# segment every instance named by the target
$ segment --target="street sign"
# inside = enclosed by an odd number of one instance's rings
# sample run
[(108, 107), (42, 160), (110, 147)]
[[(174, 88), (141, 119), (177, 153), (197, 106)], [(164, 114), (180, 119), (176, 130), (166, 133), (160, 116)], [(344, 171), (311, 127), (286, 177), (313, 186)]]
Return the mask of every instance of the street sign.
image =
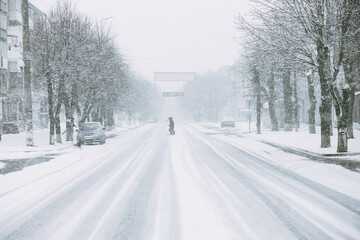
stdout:
[(246, 105), (249, 105), (247, 106), (253, 105), (253, 100), (251, 99), (247, 99), (246, 101)]
[(164, 97), (173, 97), (184, 96), (184, 92), (163, 92), (162, 95)]

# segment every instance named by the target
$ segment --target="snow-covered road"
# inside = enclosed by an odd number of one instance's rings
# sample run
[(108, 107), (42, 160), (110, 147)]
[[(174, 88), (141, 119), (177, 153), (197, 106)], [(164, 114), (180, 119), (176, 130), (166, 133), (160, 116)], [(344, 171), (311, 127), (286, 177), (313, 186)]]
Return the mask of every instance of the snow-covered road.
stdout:
[(345, 169), (339, 166), (318, 163), (285, 153), (250, 139), (212, 132), (193, 124), (177, 124), (175, 136), (168, 136), (165, 122), (141, 127), (127, 131), (99, 146), (84, 146), (80, 149), (75, 148), (65, 155), (60, 156), (51, 161), (26, 168), (22, 171), (0, 177), (0, 239), (151, 239), (178, 240), (246, 239), (360, 239), (360, 174)]

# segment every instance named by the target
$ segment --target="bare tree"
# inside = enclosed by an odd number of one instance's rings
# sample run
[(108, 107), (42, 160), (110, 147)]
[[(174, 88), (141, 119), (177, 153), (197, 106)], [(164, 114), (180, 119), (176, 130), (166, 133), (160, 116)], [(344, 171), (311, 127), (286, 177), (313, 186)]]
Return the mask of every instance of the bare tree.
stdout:
[(70, 1), (62, 0), (46, 16), (37, 23), (33, 32), (34, 42), (35, 74), (40, 82), (46, 83), (47, 87), (50, 121), (50, 144), (54, 144), (54, 135), (56, 131), (56, 141), (61, 143), (60, 113), (64, 106), (66, 120), (66, 141), (73, 141), (74, 113), (77, 112), (80, 123), (88, 119), (92, 112), (93, 119), (108, 125), (114, 125), (112, 114), (117, 105), (118, 99), (127, 79), (125, 74), (127, 67), (119, 50), (115, 46), (110, 36), (109, 31), (102, 26), (92, 24), (90, 19), (76, 11)]
[(215, 72), (208, 72), (197, 76), (196, 82), (190, 82), (185, 85), (185, 90), (186, 94), (184, 97), (184, 102), (185, 108), (192, 116), (194, 120), (205, 120), (218, 121), (221, 115), (231, 114), (225, 110), (229, 105), (231, 97), (231, 83), (229, 78), (225, 77), (227, 69), (220, 69)]
[[(330, 146), (331, 122), (331, 108), (333, 103), (335, 108), (338, 121), (338, 152), (346, 151), (347, 147), (346, 139), (346, 127), (347, 117), (346, 110), (350, 108), (345, 105), (349, 102), (345, 99), (352, 94), (347, 93), (346, 89), (349, 84), (343, 84), (343, 87), (339, 89), (336, 79), (343, 61), (344, 55), (344, 51), (346, 44), (345, 40), (351, 26), (354, 13), (358, 12), (359, 6), (355, 0), (281, 0), (265, 1), (259, 0), (260, 8), (253, 13), (258, 21), (256, 24), (250, 24), (241, 17), (238, 18), (238, 24), (241, 29), (246, 31), (267, 45), (283, 51), (289, 49), (285, 54), (293, 63), (302, 64), (312, 70), (314, 66), (319, 74), (321, 91), (321, 104), (320, 108), (321, 126), (321, 147), (325, 148)], [(269, 41), (268, 35), (282, 39), (279, 41)]]

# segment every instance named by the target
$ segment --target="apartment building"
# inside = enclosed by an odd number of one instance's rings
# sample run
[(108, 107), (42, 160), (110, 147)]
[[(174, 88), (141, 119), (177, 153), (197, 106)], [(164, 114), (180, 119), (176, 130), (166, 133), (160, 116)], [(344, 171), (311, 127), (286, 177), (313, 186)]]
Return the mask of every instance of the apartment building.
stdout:
[[(0, 54), (1, 58), (0, 69), (0, 98), (1, 102), (0, 109), (0, 121), (7, 122), (17, 122), (21, 130), (24, 128), (23, 108), (24, 102), (24, 92), (23, 69), (24, 64), (23, 59), (23, 48), (22, 43), (23, 31), (22, 8), (22, 0), (0, 0), (1, 4), (0, 21), (1, 30), (0, 31)], [(34, 123), (36, 125), (43, 121), (40, 115), (44, 115), (44, 111), (41, 105), (41, 101), (33, 91), (33, 109), (36, 111), (33, 113)], [(29, 3), (29, 19), (30, 29), (35, 21), (45, 15), (31, 3)]]
[(6, 0), (0, 0), (0, 121), (4, 120), (3, 119), (4, 100), (6, 100), (7, 94), (7, 21), (8, 1)]

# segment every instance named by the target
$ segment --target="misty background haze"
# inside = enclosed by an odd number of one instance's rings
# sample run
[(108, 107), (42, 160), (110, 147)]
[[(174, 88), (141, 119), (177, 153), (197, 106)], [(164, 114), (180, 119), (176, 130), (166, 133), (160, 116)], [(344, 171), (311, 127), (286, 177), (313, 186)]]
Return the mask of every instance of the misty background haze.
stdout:
[[(99, 1), (95, 0), (74, 0), (73, 2), (78, 11), (95, 19), (99, 22), (104, 22), (110, 27), (118, 46), (126, 56), (126, 60), (135, 72), (143, 76), (148, 80), (153, 80), (153, 73), (157, 71), (174, 72), (194, 72), (201, 73), (211, 70), (216, 70), (224, 65), (232, 65), (239, 55), (239, 46), (234, 39), (240, 36), (234, 25), (235, 15), (248, 11), (248, 0), (218, 0), (214, 1), (200, 0), (176, 0), (172, 1), (158, 0), (147, 1), (139, 0), (114, 1), (108, 0)], [(33, 0), (32, 3), (45, 13), (55, 5), (56, 0)]]

